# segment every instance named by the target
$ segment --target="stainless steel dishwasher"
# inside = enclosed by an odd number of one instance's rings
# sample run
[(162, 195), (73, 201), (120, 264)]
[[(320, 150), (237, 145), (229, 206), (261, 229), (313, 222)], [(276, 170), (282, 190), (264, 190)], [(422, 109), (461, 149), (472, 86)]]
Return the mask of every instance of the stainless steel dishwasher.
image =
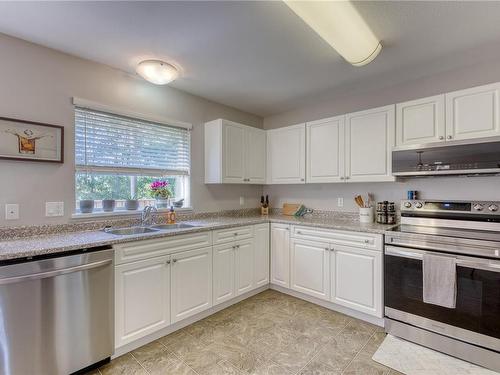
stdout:
[(0, 374), (9, 375), (66, 375), (103, 361), (107, 361), (113, 352), (114, 300), (113, 250), (107, 247), (75, 251), (71, 255), (28, 258), (18, 261), (0, 263)]

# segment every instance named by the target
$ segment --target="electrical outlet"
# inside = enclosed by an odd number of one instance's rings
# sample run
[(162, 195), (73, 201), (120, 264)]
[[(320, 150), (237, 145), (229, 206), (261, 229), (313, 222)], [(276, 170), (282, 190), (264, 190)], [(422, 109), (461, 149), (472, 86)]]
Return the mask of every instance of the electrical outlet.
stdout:
[(245, 198), (242, 196), (240, 196), (240, 201), (239, 199), (240, 205), (241, 206), (243, 206), (245, 203)]
[(344, 201), (342, 197), (338, 197), (337, 204), (338, 207), (343, 207), (344, 205)]
[(15, 220), (19, 219), (19, 204), (6, 204), (5, 207), (5, 219), (8, 220)]
[(63, 216), (64, 214), (64, 202), (46, 202), (45, 205), (45, 216), (48, 217), (52, 217)]

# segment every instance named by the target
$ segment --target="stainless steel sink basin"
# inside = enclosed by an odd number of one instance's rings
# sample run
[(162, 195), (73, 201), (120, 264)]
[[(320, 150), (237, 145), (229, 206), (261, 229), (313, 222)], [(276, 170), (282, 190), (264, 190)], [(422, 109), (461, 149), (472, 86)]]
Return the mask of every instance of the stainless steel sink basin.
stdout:
[(153, 228), (163, 230), (172, 230), (177, 229), (190, 228), (199, 227), (199, 225), (183, 223), (176, 223), (174, 224), (161, 224), (152, 226)]
[(105, 230), (106, 234), (107, 233), (118, 235), (128, 235), (141, 234), (154, 232), (158, 232), (158, 229), (155, 229), (147, 227), (130, 227), (128, 228), (122, 228)]

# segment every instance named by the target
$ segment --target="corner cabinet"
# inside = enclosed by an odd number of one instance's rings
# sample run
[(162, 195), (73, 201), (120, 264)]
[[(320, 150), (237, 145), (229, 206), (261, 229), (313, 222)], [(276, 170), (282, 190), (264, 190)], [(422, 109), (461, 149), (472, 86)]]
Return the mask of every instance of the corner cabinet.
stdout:
[(267, 183), (272, 184), (305, 184), (305, 151), (306, 147), (305, 128), (305, 124), (300, 124), (281, 128), (269, 130), (267, 132)]
[(388, 106), (347, 114), (346, 119), (345, 130), (346, 134), (345, 138), (346, 146), (345, 179), (349, 182), (363, 182), (394, 181), (395, 179), (392, 175), (392, 148), (394, 147), (395, 121), (395, 105)]
[(217, 183), (260, 184), (265, 183), (266, 173), (266, 131), (248, 126), (222, 119), (218, 119), (205, 124), (205, 183)]

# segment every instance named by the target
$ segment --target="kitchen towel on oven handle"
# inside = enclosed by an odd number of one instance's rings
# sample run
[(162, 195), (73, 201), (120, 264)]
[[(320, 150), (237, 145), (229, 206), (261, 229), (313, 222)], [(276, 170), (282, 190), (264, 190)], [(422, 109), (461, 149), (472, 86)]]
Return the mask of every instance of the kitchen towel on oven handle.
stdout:
[(456, 303), (457, 284), (456, 279), (456, 257), (444, 256), (425, 253), (423, 256), (423, 301), (426, 303), (433, 304), (449, 308), (456, 308)]

